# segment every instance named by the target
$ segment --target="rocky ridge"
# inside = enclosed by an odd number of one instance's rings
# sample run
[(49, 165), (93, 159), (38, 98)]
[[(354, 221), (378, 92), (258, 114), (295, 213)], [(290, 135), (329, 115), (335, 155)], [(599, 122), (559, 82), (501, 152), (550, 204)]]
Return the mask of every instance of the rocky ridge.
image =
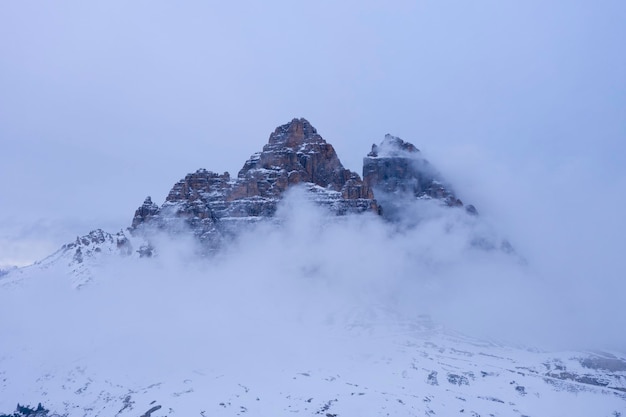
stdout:
[(79, 236), (73, 241), (65, 244), (54, 253), (32, 265), (11, 270), (2, 280), (0, 286), (6, 286), (19, 281), (23, 275), (28, 275), (33, 270), (45, 270), (59, 266), (67, 268), (67, 272), (71, 279), (71, 287), (80, 288), (90, 282), (93, 278), (92, 269), (102, 263), (106, 263), (109, 256), (120, 257), (138, 257), (145, 256), (145, 251), (152, 249), (146, 241), (126, 233), (122, 230), (113, 234), (100, 229), (96, 229), (83, 236)]
[[(35, 265), (44, 267), (60, 260), (69, 267), (74, 287), (80, 287), (91, 280), (91, 269), (103, 255), (110, 254), (137, 257), (150, 257), (156, 254), (159, 245), (154, 242), (153, 231), (162, 231), (169, 235), (192, 233), (202, 243), (196, 255), (203, 256), (222, 247), (239, 233), (242, 227), (273, 218), (285, 192), (292, 186), (302, 187), (307, 198), (335, 215), (370, 213), (378, 215), (402, 228), (411, 227), (420, 221), (419, 215), (405, 209), (417, 201), (432, 201), (453, 209), (464, 208), (470, 219), (478, 212), (472, 205), (465, 205), (456, 195), (451, 187), (413, 144), (388, 134), (380, 144), (373, 144), (371, 150), (363, 160), (363, 178), (343, 166), (332, 145), (326, 142), (308, 121), (302, 118), (277, 127), (262, 150), (250, 156), (234, 179), (228, 172), (220, 174), (204, 169), (188, 174), (173, 186), (162, 205), (158, 205), (148, 196), (136, 211), (129, 228), (113, 234), (97, 229), (66, 244), (57, 251)], [(477, 235), (469, 244), (487, 250), (499, 249), (507, 253), (515, 252), (507, 241), (493, 236)], [(0, 276), (10, 271), (0, 270)]]
[[(332, 145), (326, 142), (308, 121), (301, 117), (276, 128), (261, 152), (254, 153), (245, 163), (235, 179), (227, 172), (220, 174), (203, 169), (187, 175), (173, 186), (164, 203), (159, 207), (148, 196), (135, 213), (130, 230), (136, 232), (148, 227), (176, 231), (188, 226), (199, 239), (210, 247), (218, 247), (225, 237), (233, 235), (239, 225), (273, 217), (285, 191), (296, 184), (305, 188), (310, 199), (337, 215), (368, 212), (381, 214), (393, 221), (398, 207), (404, 197), (436, 199), (451, 207), (462, 207), (463, 203), (454, 194), (415, 146), (388, 134), (381, 144), (372, 146), (372, 150), (364, 160), (363, 179), (356, 173), (344, 168)], [(469, 213), (476, 214), (475, 208), (470, 205), (465, 208)]]
[(190, 226), (196, 236), (209, 246), (216, 247), (225, 237), (233, 234), (239, 224), (253, 222), (273, 216), (283, 193), (291, 186), (300, 185), (306, 188), (308, 196), (317, 203), (327, 207), (336, 214), (357, 213), (379, 210), (372, 191), (363, 182), (358, 174), (344, 168), (331, 144), (327, 143), (306, 119), (294, 119), (289, 123), (278, 127), (270, 136), (262, 151), (253, 154), (245, 163), (234, 180), (228, 172), (219, 174), (203, 169), (187, 175), (173, 186), (162, 206), (156, 206), (149, 196), (137, 210), (132, 222), (131, 230), (135, 231), (152, 225), (160, 229), (177, 230), (184, 224)]
[[(374, 191), (377, 200), (385, 209), (383, 213), (388, 219), (397, 220), (402, 204), (408, 199), (436, 199), (451, 207), (464, 207), (463, 202), (455, 196), (450, 185), (446, 184), (442, 177), (414, 145), (394, 136), (387, 134), (380, 145), (373, 144), (371, 151), (363, 160), (363, 176), (365, 185)], [(477, 211), (473, 205), (466, 205), (465, 210), (471, 214), (477, 214)]]
[[(67, 266), (73, 279), (73, 287), (78, 288), (90, 281), (92, 267), (100, 262), (103, 255), (150, 257), (156, 254), (159, 246), (154, 240), (153, 231), (162, 231), (169, 235), (192, 233), (202, 244), (197, 255), (203, 256), (222, 247), (240, 231), (241, 227), (273, 218), (285, 192), (292, 186), (302, 187), (307, 198), (335, 215), (356, 214), (369, 212), (381, 216), (386, 220), (399, 223), (401, 227), (411, 227), (412, 220), (405, 220), (413, 214), (402, 209), (413, 200), (432, 200), (450, 208), (464, 207), (469, 214), (478, 214), (472, 205), (465, 206), (439, 174), (414, 145), (387, 134), (381, 144), (372, 146), (371, 152), (363, 159), (363, 178), (343, 166), (332, 145), (326, 142), (308, 121), (301, 118), (277, 127), (262, 150), (250, 156), (234, 179), (228, 172), (220, 174), (204, 169), (189, 174), (173, 185), (161, 207), (148, 196), (136, 211), (129, 228), (113, 234), (97, 229), (64, 245), (56, 252), (32, 266), (45, 268), (59, 261)], [(478, 235), (471, 244), (488, 250), (499, 248), (508, 252), (513, 251), (509, 243)], [(0, 276), (9, 274), (10, 270), (0, 270)]]

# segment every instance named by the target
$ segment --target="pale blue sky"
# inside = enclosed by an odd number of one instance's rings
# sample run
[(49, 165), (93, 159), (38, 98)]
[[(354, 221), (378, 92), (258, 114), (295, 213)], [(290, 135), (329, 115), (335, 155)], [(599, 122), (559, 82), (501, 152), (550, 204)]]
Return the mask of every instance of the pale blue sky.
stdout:
[[(161, 204), (173, 183), (198, 167), (235, 174), (249, 155), (261, 148), (274, 128), (296, 117), (306, 117), (337, 150), (345, 166), (361, 173), (361, 158), (388, 132), (413, 142), (449, 177), (464, 200), (469, 200), (530, 252), (544, 230), (557, 245), (570, 241), (575, 226), (585, 225), (578, 233), (600, 253), (622, 242), (617, 237), (625, 225), (620, 213), (626, 196), (624, 162), (626, 135), (626, 3), (619, 1), (423, 1), (208, 2), (134, 1), (81, 2), (3, 1), (0, 11), (0, 265), (30, 262), (97, 226), (113, 231), (129, 225), (134, 211), (148, 194)], [(618, 260), (609, 249), (605, 264)]]

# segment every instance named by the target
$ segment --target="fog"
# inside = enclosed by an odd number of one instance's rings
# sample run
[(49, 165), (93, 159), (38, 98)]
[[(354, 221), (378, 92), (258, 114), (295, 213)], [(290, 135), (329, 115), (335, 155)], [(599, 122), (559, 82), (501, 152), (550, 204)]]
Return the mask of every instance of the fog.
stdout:
[[(345, 356), (381, 354), (416, 328), (409, 323), (424, 325), (427, 315), (435, 326), (494, 341), (539, 349), (612, 349), (624, 351), (626, 341), (623, 331), (626, 321), (619, 305), (623, 284), (611, 266), (598, 271), (596, 260), (606, 260), (587, 245), (569, 244), (567, 260), (549, 238), (535, 243), (546, 253), (536, 262), (519, 251), (509, 254), (472, 245), (478, 237), (494, 242), (503, 237), (486, 218), (467, 215), (464, 210), (445, 207), (432, 200), (415, 201), (405, 207), (410, 222), (392, 224), (373, 214), (336, 217), (310, 202), (302, 189), (289, 190), (274, 219), (248, 227), (236, 239), (213, 256), (200, 258), (195, 255), (201, 249), (190, 235), (151, 235), (159, 256), (152, 258), (107, 257), (92, 268), (93, 280), (78, 289), (72, 288), (68, 269), (61, 263), (49, 268), (30, 267), (18, 282), (0, 287), (0, 327), (3, 332), (2, 352), (13, 356), (15, 365), (32, 370), (42, 367), (49, 370), (86, 363), (105, 372), (127, 372), (139, 379), (171, 374), (185, 370), (222, 369), (248, 373), (289, 366), (339, 366)], [(594, 257), (582, 258), (582, 249), (590, 251)]]

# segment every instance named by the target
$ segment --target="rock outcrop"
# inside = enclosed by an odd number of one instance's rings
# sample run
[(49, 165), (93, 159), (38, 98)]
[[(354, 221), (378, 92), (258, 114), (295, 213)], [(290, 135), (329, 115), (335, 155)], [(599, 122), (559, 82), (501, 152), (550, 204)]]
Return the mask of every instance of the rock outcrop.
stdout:
[(273, 216), (284, 192), (291, 186), (299, 185), (305, 188), (309, 197), (318, 204), (328, 207), (335, 214), (359, 213), (369, 211), (378, 212), (378, 207), (372, 191), (361, 179), (358, 174), (344, 168), (331, 144), (327, 143), (306, 119), (294, 119), (289, 123), (278, 127), (270, 136), (262, 151), (254, 154), (247, 160), (235, 179), (230, 178), (229, 173), (219, 174), (202, 169), (190, 174), (174, 185), (161, 208), (157, 206), (148, 197), (135, 213), (131, 229), (137, 230), (148, 225), (174, 230), (184, 224), (190, 226), (196, 236), (209, 245), (215, 245), (243, 222), (252, 222)]
[[(383, 216), (392, 220), (396, 219), (403, 203), (408, 199), (420, 198), (425, 199), (436, 199), (440, 200), (450, 207), (463, 207), (463, 202), (456, 197), (450, 186), (445, 183), (441, 176), (414, 145), (394, 136), (387, 134), (380, 145), (373, 144), (371, 151), (363, 160), (363, 180), (366, 187), (372, 189), (382, 209)], [(471, 204), (464, 208), (471, 214), (477, 214), (476, 209)]]
[(159, 213), (159, 206), (152, 202), (150, 195), (144, 201), (144, 203), (136, 211), (132, 223), (131, 227), (134, 228), (140, 224), (148, 221)]
[[(148, 197), (136, 211), (132, 222), (131, 231), (152, 227), (173, 232), (189, 228), (204, 243), (217, 248), (224, 237), (233, 235), (240, 225), (272, 217), (285, 191), (296, 184), (305, 188), (310, 199), (338, 215), (371, 211), (382, 215), (389, 220), (397, 220), (407, 199), (436, 199), (451, 207), (463, 207), (462, 202), (415, 146), (388, 134), (380, 145), (373, 145), (371, 151), (364, 159), (362, 181), (358, 174), (343, 167), (332, 145), (326, 142), (306, 119), (293, 119), (292, 121), (275, 129), (262, 151), (253, 154), (244, 164), (235, 179), (227, 172), (220, 174), (203, 169), (187, 175), (173, 186), (163, 205), (159, 207)], [(470, 205), (464, 208), (471, 214), (477, 214), (476, 209)]]
[(133, 250), (129, 240), (125, 235), (123, 231), (113, 234), (106, 232), (101, 229), (97, 229), (81, 237), (77, 237), (75, 241), (62, 246), (60, 251), (63, 252), (73, 253), (73, 260), (78, 263), (82, 263), (85, 255), (90, 256), (94, 253), (99, 253), (105, 250), (112, 252), (114, 251), (118, 252), (122, 255), (130, 255)]
[[(412, 207), (411, 202), (417, 199), (430, 200), (436, 200), (449, 207), (463, 208), (469, 216), (477, 216), (478, 212), (473, 205), (465, 205), (455, 194), (451, 186), (445, 182), (439, 172), (428, 162), (414, 145), (394, 136), (387, 134), (380, 145), (373, 144), (371, 151), (363, 160), (363, 181), (366, 187), (372, 190), (379, 205), (379, 211), (385, 219), (410, 227), (420, 221), (419, 216), (411, 217), (415, 212), (407, 212), (406, 207)], [(499, 250), (508, 254), (516, 253), (513, 246), (505, 239), (494, 236), (482, 234), (477, 234), (471, 239), (470, 246), (488, 251)]]
[[(220, 174), (201, 169), (187, 175), (173, 186), (162, 205), (156, 205), (149, 196), (136, 211), (128, 230), (112, 234), (97, 229), (66, 244), (56, 252), (35, 265), (46, 267), (59, 261), (70, 267), (74, 278), (73, 286), (80, 287), (91, 279), (91, 269), (103, 255), (110, 254), (134, 257), (151, 257), (159, 254), (159, 239), (151, 232), (160, 230), (169, 235), (193, 233), (202, 245), (193, 249), (199, 257), (224, 246), (246, 226), (273, 217), (285, 193), (290, 187), (299, 186), (310, 201), (327, 208), (329, 213), (339, 215), (369, 212), (380, 215), (401, 229), (411, 228), (432, 215), (431, 204), (422, 205), (420, 200), (434, 200), (439, 205), (456, 209), (464, 208), (471, 216), (461, 218), (471, 224), (478, 220), (476, 208), (464, 205), (438, 173), (415, 146), (388, 134), (380, 145), (372, 145), (371, 152), (363, 159), (363, 179), (356, 173), (344, 168), (332, 145), (326, 142), (306, 119), (294, 119), (274, 130), (262, 151), (253, 154), (244, 164), (235, 179), (227, 172)], [(470, 246), (486, 250), (500, 250), (506, 253), (515, 253), (509, 242), (477, 229), (469, 242)], [(0, 276), (10, 274), (10, 270), (0, 268)]]
[(135, 238), (135, 242), (130, 242), (134, 238), (123, 231), (112, 234), (104, 231), (100, 229), (96, 229), (83, 236), (79, 236), (73, 241), (63, 245), (60, 249), (42, 260), (37, 262), (29, 267), (40, 267), (47, 268), (53, 265), (60, 264), (65, 264), (68, 268), (69, 272), (72, 277), (72, 287), (79, 288), (92, 280), (92, 275), (91, 268), (99, 264), (108, 255), (126, 257), (139, 256), (135, 248), (144, 242)]
[(390, 221), (400, 220), (403, 215), (403, 207), (412, 199), (435, 199), (450, 207), (464, 207), (469, 214), (478, 214), (472, 205), (465, 206), (415, 146), (388, 134), (380, 145), (373, 145), (370, 153), (363, 160), (363, 181), (357, 173), (344, 168), (332, 145), (326, 142), (306, 119), (293, 119), (292, 121), (275, 129), (262, 151), (253, 154), (244, 164), (235, 179), (227, 172), (220, 174), (203, 169), (187, 175), (173, 186), (164, 203), (159, 207), (148, 197), (136, 211), (132, 222), (131, 231), (139, 232), (147, 227), (165, 230), (169, 233), (191, 229), (200, 241), (213, 248), (220, 246), (224, 238), (235, 234), (241, 225), (273, 217), (286, 190), (295, 185), (303, 186), (309, 199), (338, 215), (371, 211), (382, 215)]

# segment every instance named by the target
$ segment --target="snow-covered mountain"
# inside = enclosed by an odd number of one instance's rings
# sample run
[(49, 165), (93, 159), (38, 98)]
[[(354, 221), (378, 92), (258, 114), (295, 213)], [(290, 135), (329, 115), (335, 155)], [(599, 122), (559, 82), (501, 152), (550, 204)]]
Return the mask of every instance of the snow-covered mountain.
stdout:
[(559, 302), (507, 241), (482, 220), (474, 206), (463, 204), (446, 181), (412, 144), (389, 135), (364, 158), (363, 177), (344, 168), (334, 150), (305, 119), (296, 119), (274, 130), (263, 150), (246, 161), (237, 178), (200, 169), (176, 183), (160, 207), (148, 197), (136, 212), (130, 228), (113, 234), (98, 230), (73, 240), (43, 261), (0, 275), (0, 412), (23, 416), (43, 405), (34, 415), (89, 416), (379, 416), (626, 416), (626, 354), (616, 351), (569, 349), (560, 340)]

